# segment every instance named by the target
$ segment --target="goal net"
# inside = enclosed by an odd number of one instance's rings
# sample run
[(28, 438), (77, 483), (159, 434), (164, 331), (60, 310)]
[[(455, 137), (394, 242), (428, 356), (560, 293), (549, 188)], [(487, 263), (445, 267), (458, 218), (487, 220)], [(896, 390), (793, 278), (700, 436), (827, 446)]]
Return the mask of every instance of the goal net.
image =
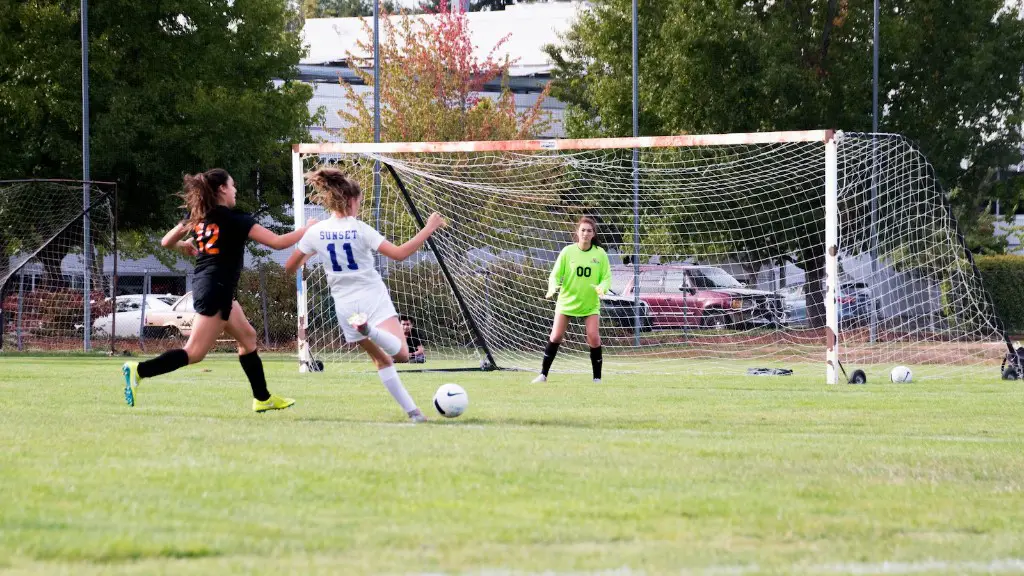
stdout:
[[(441, 212), (450, 224), (426, 247), (404, 263), (379, 259), (379, 269), (400, 314), (408, 316), (426, 350), (426, 369), (491, 367), (537, 371), (552, 322), (554, 303), (543, 299), (554, 258), (572, 239), (575, 222), (585, 214), (598, 220), (598, 239), (610, 256), (613, 272), (612, 291), (602, 299), (601, 328), (606, 371), (746, 372), (750, 368), (817, 366), (833, 381), (855, 368), (886, 369), (871, 376), (884, 379), (894, 363), (915, 367), (915, 376), (947, 376), (954, 368), (999, 363), (1007, 345), (1001, 325), (951, 216), (931, 166), (914, 145), (900, 136), (809, 132), (615, 139), (459, 143), (305, 144), (294, 148), (296, 219), (328, 217), (319, 206), (309, 204), (301, 173), (326, 165), (340, 167), (359, 181), (365, 193), (361, 218), (397, 244), (409, 239), (432, 211)], [(300, 358), (330, 364), (366, 356), (344, 345), (320, 263), (312, 260), (299, 284)], [(552, 370), (590, 372), (589, 355), (582, 322), (573, 320)], [(374, 162), (380, 162), (380, 194), (374, 194)]]
[[(116, 270), (114, 246), (115, 224), (112, 211), (114, 183), (56, 180), (0, 180), (0, 351), (80, 351), (87, 349), (112, 350), (112, 332), (95, 333), (93, 327), (98, 319), (111, 313), (108, 297), (113, 293)], [(83, 192), (88, 193), (89, 209), (83, 206)], [(90, 235), (86, 242), (86, 227)]]

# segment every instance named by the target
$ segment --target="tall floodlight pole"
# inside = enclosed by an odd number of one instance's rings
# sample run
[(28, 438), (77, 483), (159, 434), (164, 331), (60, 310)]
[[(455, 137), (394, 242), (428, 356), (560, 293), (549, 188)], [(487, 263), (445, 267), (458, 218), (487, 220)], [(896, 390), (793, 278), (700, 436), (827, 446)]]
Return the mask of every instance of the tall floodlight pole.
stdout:
[(870, 342), (876, 342), (878, 314), (875, 293), (878, 276), (877, 263), (878, 259), (877, 248), (877, 235), (878, 231), (877, 222), (878, 209), (877, 188), (878, 143), (877, 138), (878, 128), (879, 52), (880, 35), (879, 30), (879, 0), (874, 0), (873, 13), (873, 76), (872, 99), (872, 135), (871, 210), (870, 250), (872, 270), (871, 287), (870, 291), (872, 316), (870, 321), (869, 338)]
[(880, 11), (879, 0), (874, 0), (873, 11), (873, 82), (872, 105), (872, 129), (873, 133), (878, 133), (878, 93), (879, 71), (879, 46), (880, 40), (879, 25)]
[[(640, 237), (639, 173), (639, 148), (633, 148), (632, 156), (633, 211), (634, 221), (633, 231), (634, 255), (633, 259), (634, 277), (634, 346), (639, 347), (641, 330), (639, 279)], [(638, 137), (639, 133), (638, 124), (638, 0), (632, 0), (632, 125), (634, 138)]]
[[(380, 142), (380, 92), (379, 29), (379, 18), (380, 0), (374, 0), (373, 5), (373, 53), (374, 79), (373, 98), (374, 130), (374, 143)], [(381, 167), (380, 162), (375, 160), (373, 168), (374, 212), (375, 229), (380, 230), (381, 226), (380, 217), (382, 188), (381, 183)], [(381, 266), (381, 258), (377, 255), (376, 260), (378, 271)]]
[(83, 279), (84, 283), (83, 312), (83, 343), (85, 351), (89, 351), (91, 347), (91, 304), (90, 300), (91, 274), (91, 236), (89, 207), (90, 209), (90, 148), (88, 39), (87, 0), (80, 0), (81, 21), (81, 42), (82, 98), (81, 102), (82, 124), (82, 178), (84, 182), (82, 195), (83, 201)]

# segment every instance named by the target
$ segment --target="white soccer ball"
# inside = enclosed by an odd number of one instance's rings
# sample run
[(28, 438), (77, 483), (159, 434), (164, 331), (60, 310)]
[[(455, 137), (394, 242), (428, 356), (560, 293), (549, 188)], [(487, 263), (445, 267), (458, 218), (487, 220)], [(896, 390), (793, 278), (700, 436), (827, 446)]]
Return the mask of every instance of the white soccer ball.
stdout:
[(469, 401), (467, 393), (461, 386), (451, 383), (447, 383), (442, 385), (437, 391), (434, 396), (433, 401), (434, 406), (438, 413), (445, 417), (450, 418), (458, 417), (467, 409)]
[(890, 377), (892, 382), (897, 383), (908, 383), (912, 381), (912, 372), (907, 366), (896, 366), (891, 371)]

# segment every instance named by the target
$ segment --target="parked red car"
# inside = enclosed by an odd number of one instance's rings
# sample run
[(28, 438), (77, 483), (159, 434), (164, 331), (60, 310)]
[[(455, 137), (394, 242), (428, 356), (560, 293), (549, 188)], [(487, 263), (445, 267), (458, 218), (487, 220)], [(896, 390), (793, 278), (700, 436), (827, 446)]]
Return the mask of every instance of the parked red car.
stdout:
[[(664, 328), (691, 326), (719, 329), (728, 328), (735, 329), (769, 325), (777, 326), (785, 323), (784, 298), (772, 292), (747, 288), (724, 270), (713, 266), (675, 265), (646, 265), (640, 267), (640, 299), (649, 306), (652, 326)], [(633, 298), (634, 268), (619, 266), (613, 269), (613, 290), (622, 297)]]

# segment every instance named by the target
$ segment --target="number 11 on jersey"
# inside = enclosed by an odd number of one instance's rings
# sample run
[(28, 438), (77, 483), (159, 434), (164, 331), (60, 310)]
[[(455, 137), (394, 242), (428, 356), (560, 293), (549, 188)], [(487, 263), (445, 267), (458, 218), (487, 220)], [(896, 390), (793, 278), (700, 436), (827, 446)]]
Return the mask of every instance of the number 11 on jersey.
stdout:
[[(345, 243), (341, 245), (345, 253), (347, 261), (347, 268), (350, 270), (357, 270), (358, 266), (354, 259), (352, 248), (350, 243)], [(342, 272), (343, 270), (342, 266), (338, 262), (336, 246), (335, 244), (327, 244), (327, 251), (329, 252), (332, 266), (334, 272)]]

